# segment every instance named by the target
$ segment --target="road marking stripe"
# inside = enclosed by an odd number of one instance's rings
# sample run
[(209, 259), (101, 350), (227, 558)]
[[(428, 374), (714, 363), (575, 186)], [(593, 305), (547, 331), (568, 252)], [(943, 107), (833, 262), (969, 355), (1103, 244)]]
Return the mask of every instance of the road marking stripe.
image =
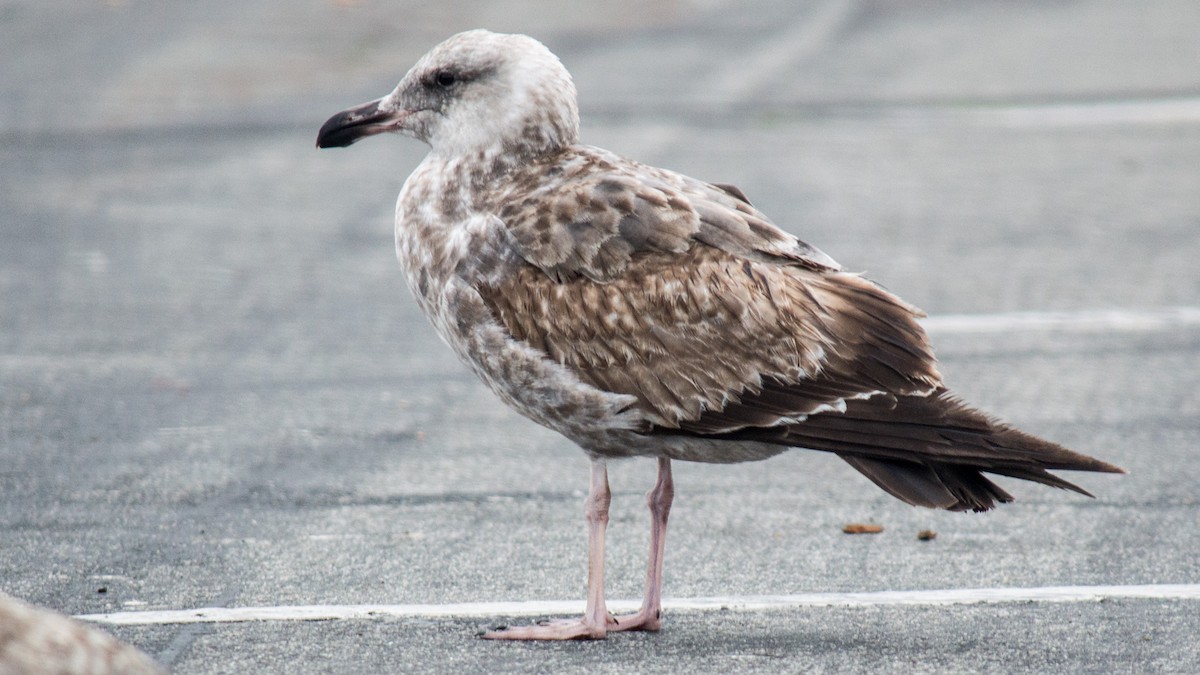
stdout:
[(1170, 307), (1157, 309), (1135, 310), (1122, 309), (1088, 310), (1065, 312), (1020, 312), (931, 316), (921, 322), (932, 334), (961, 334), (998, 333), (1014, 331), (1101, 332), (1153, 332), (1200, 326), (1200, 307)]
[[(921, 321), (930, 332), (949, 334), (977, 334), (1015, 331), (1108, 332), (1156, 332), (1200, 327), (1200, 307), (1177, 306), (1151, 309), (1096, 309), (1071, 311), (1011, 312), (934, 315)], [(64, 369), (102, 364), (149, 368), (156, 367), (160, 360), (139, 355), (118, 353), (103, 356), (91, 355), (0, 354), (0, 370), (59, 368)], [(158, 433), (167, 434), (218, 433), (225, 430), (222, 426), (163, 427)]]
[[(663, 608), (669, 611), (713, 611), (718, 610), (757, 611), (815, 607), (922, 606), (1028, 602), (1032, 603), (1095, 602), (1111, 599), (1200, 600), (1200, 584), (1162, 585), (1072, 586), (1029, 588), (998, 588), (743, 596), (663, 599)], [(580, 614), (584, 608), (583, 601), (526, 601), (516, 602), (386, 605), (350, 605), (211, 608), (184, 610), (119, 612), (104, 614), (79, 615), (75, 618), (102, 624), (131, 625), (368, 619), (385, 617), (402, 618), (472, 618)], [(609, 608), (616, 612), (634, 611), (640, 603), (635, 600), (609, 601)]]
[(971, 118), (984, 123), (1017, 128), (1071, 128), (1107, 125), (1148, 124), (1173, 125), (1200, 122), (1200, 97), (1173, 97), (1171, 98), (1114, 100), (1087, 102), (1067, 102), (1027, 105), (1011, 105), (972, 110), (967, 113)]

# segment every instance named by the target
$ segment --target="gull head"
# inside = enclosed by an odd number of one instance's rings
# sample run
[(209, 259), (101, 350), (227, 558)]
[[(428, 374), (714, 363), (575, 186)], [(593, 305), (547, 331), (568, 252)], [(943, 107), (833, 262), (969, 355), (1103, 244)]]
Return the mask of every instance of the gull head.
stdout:
[(428, 52), (410, 69), (390, 95), (343, 111), (330, 118), (318, 132), (317, 148), (345, 147), (364, 137), (386, 132), (396, 132), (427, 142), (435, 154), (452, 157), (481, 153), (505, 153), (533, 156), (572, 144), (577, 140), (579, 123), (575, 88), (568, 72), (556, 56), (540, 43), (529, 36), (472, 30), (452, 36)]

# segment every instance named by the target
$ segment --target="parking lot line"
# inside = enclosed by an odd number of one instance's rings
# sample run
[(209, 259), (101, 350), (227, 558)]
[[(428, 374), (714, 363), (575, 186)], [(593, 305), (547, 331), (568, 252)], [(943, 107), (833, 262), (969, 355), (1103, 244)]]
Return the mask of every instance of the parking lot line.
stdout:
[(949, 334), (1003, 333), (1013, 331), (1104, 332), (1152, 332), (1187, 328), (1200, 327), (1200, 307), (1182, 306), (1152, 309), (1104, 309), (1063, 312), (1013, 312), (947, 315), (934, 315), (921, 322), (933, 334)]
[[(993, 588), (731, 596), (663, 599), (663, 608), (669, 611), (764, 611), (811, 607), (930, 606), (1000, 603), (1042, 603), (1097, 602), (1116, 599), (1200, 600), (1200, 584), (1157, 584), (1153, 585), (1065, 586), (1024, 588)], [(460, 618), (574, 614), (583, 611), (583, 601), (523, 601), (516, 602), (374, 605), (329, 605), (227, 608), (215, 607), (184, 610), (140, 611), (77, 615), (77, 619), (111, 625), (144, 625), (273, 621), (345, 620), (384, 618)], [(635, 610), (638, 600), (609, 601), (609, 609), (618, 612)]]

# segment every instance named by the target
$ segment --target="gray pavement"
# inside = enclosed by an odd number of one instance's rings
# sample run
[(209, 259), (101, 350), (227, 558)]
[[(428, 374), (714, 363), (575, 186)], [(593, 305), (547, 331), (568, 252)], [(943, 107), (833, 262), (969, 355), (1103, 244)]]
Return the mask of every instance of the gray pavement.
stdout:
[[(116, 0), (105, 2), (0, 2), (0, 578), (3, 592), (69, 614), (224, 606), (436, 603), (581, 598), (584, 573), (582, 506), (588, 463), (568, 442), (504, 409), (441, 345), (408, 296), (392, 254), (391, 211), (396, 191), (425, 148), (402, 138), (375, 139), (339, 152), (313, 150), (316, 129), (332, 112), (386, 93), (421, 52), (455, 31), (476, 26), (534, 34), (563, 58), (580, 88), (585, 141), (709, 180), (735, 183), (780, 224), (936, 316), (1024, 311), (1135, 310), (1200, 306), (1200, 6), (1192, 2), (952, 2), (426, 3), (250, 1), (166, 4)], [(1029, 430), (1130, 468), (1129, 476), (1075, 476), (1098, 500), (1008, 481), (1019, 502), (986, 515), (938, 514), (901, 505), (833, 458), (799, 451), (749, 466), (680, 466), (665, 569), (668, 597), (845, 591), (1200, 582), (1200, 506), (1192, 474), (1200, 435), (1200, 328), (1187, 322), (1142, 330), (932, 331), (947, 381), (967, 399)], [(1121, 600), (1098, 603), (804, 609), (764, 612), (676, 612), (659, 635), (620, 635), (599, 644), (509, 645), (475, 640), (486, 619), (375, 620), (107, 627), (182, 673), (472, 671), (1200, 672), (1200, 605), (1195, 601)], [(647, 536), (641, 496), (653, 479), (650, 461), (613, 466), (609, 597), (639, 595)], [(883, 535), (849, 538), (839, 528), (851, 520), (883, 523)], [(914, 539), (926, 527), (940, 532), (932, 543)]]

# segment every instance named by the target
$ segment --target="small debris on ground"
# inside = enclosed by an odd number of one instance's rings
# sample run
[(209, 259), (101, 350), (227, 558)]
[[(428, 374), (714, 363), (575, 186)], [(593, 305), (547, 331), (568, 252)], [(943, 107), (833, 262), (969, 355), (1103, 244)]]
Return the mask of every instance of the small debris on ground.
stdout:
[(938, 536), (936, 531), (925, 529), (927, 530), (922, 530), (917, 533), (917, 539), (921, 541), (929, 541), (934, 539)]
[(854, 523), (846, 524), (842, 529), (842, 531), (847, 534), (875, 534), (883, 532), (883, 526), (874, 524)]

